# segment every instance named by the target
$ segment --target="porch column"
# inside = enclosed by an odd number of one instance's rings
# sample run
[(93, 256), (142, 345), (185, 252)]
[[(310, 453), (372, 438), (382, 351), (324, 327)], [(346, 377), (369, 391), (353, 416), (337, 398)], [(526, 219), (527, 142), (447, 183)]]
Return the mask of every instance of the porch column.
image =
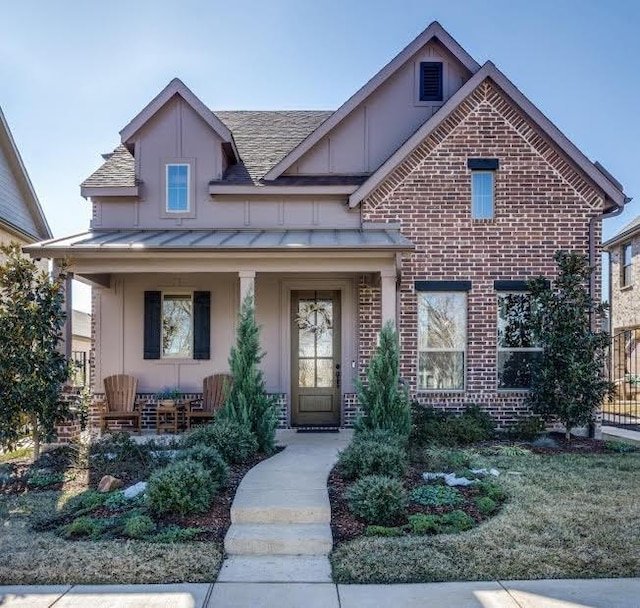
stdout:
[(396, 274), (395, 270), (383, 270), (380, 272), (381, 296), (381, 322), (383, 326), (387, 321), (391, 321), (394, 326), (396, 325)]
[[(72, 273), (67, 272), (64, 281), (64, 301), (63, 305), (66, 317), (62, 331), (62, 339), (59, 345), (60, 352), (69, 360), (72, 354)], [(56, 278), (59, 276), (61, 268), (61, 260), (53, 259), (53, 274)]]
[(240, 302), (241, 305), (248, 293), (252, 293), (252, 298), (255, 303), (255, 278), (256, 272), (252, 270), (240, 270), (238, 273), (240, 281)]

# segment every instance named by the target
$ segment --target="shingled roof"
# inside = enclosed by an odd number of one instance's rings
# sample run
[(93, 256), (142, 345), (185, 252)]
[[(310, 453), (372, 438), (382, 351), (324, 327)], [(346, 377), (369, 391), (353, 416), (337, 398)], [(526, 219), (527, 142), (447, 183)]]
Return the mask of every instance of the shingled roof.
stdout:
[[(232, 132), (241, 158), (241, 162), (228, 168), (222, 180), (216, 183), (231, 184), (254, 184), (270, 169), (332, 114), (332, 111), (217, 111), (216, 115)], [(136, 185), (135, 166), (134, 158), (124, 145), (119, 145), (101, 167), (82, 183), (82, 187), (127, 187)]]

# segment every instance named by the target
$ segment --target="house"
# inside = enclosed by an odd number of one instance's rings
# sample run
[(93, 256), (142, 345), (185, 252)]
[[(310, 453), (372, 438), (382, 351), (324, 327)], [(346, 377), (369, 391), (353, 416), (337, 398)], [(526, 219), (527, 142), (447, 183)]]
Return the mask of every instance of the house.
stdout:
[[(265, 355), (263, 366), (269, 391), (279, 396), (281, 426), (350, 425), (358, 411), (354, 382), (374, 350), (381, 323), (394, 321), (401, 339), (401, 373), (417, 401), (457, 410), (474, 402), (505, 423), (524, 411), (530, 361), (540, 352), (526, 330), (526, 317), (514, 325), (514, 307), (526, 300), (525, 282), (535, 275), (554, 276), (554, 251), (567, 248), (589, 254), (597, 267), (602, 218), (625, 205), (621, 185), (584, 155), (490, 61), (481, 66), (435, 21), (335, 111), (213, 111), (179, 80), (172, 80), (120, 133), (121, 143), (81, 186), (81, 194), (92, 201), (93, 215), (88, 233), (47, 241), (26, 248), (32, 255), (59, 259), (67, 255), (76, 277), (94, 285), (95, 391), (100, 393), (105, 376), (124, 372), (138, 377), (140, 393), (150, 394), (168, 383), (188, 392), (200, 392), (204, 376), (226, 369), (240, 303), (245, 294), (253, 294)], [(144, 419), (151, 425), (152, 399)], [(599, 275), (591, 288), (600, 293)]]
[(7, 244), (13, 241), (22, 244), (28, 244), (47, 239), (51, 239), (52, 235), (42, 209), (4, 115), (0, 107), (0, 243)]
[(72, 312), (72, 335), (71, 356), (75, 364), (75, 368), (73, 376), (73, 384), (77, 387), (83, 387), (89, 384), (90, 376), (90, 362), (92, 346), (91, 325), (91, 315), (83, 311), (74, 309)]

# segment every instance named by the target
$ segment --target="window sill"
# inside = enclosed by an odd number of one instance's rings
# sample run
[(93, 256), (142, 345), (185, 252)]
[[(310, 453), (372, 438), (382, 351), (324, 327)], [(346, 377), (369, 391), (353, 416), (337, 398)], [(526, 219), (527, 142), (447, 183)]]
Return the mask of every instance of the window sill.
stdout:
[(622, 292), (631, 291), (633, 288), (633, 284), (629, 285), (628, 285), (620, 287), (620, 291)]
[(432, 389), (420, 388), (416, 390), (416, 394), (435, 395), (435, 394), (440, 395), (447, 395), (449, 394), (458, 395), (466, 393), (466, 389)]
[(471, 218), (473, 223), (476, 224), (486, 224), (491, 225), (496, 223), (496, 219), (495, 217), (493, 218)]
[(521, 395), (530, 393), (531, 389), (527, 388), (497, 388), (496, 391), (500, 394), (511, 394), (513, 393)]

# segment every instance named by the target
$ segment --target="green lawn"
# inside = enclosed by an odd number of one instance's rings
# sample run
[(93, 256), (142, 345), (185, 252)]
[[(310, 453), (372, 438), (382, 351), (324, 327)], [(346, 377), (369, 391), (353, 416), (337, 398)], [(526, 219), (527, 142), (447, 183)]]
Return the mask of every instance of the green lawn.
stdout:
[[(341, 583), (374, 583), (553, 578), (640, 577), (640, 453), (633, 454), (591, 455), (559, 454), (555, 455), (485, 456), (486, 464), (503, 471), (500, 481), (511, 496), (498, 515), (474, 530), (455, 535), (411, 536), (396, 538), (362, 538), (340, 545), (331, 556), (334, 580)], [(509, 475), (508, 470), (522, 475)]]
[(196, 582), (209, 582), (215, 579), (222, 560), (222, 551), (219, 543), (209, 542), (158, 544), (136, 541), (66, 541), (50, 533), (36, 533), (29, 529), (30, 519), (55, 511), (62, 494), (54, 491), (38, 492), (30, 491), (21, 495), (0, 495), (0, 584), (77, 584), (154, 583), (183, 581)]

